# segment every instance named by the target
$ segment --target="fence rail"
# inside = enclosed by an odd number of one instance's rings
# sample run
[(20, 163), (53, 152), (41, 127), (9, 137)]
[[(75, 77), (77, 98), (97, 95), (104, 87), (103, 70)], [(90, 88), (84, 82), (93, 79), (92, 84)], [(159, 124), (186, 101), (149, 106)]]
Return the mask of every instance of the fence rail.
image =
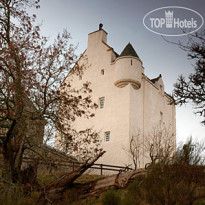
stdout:
[[(90, 169), (93, 169), (100, 170), (100, 174), (103, 175), (103, 170), (108, 171), (119, 172), (117, 173), (125, 172), (133, 169), (129, 167), (131, 165), (127, 166), (120, 166), (104, 164), (100, 164), (96, 163), (91, 166)], [(66, 168), (67, 166), (70, 170), (74, 171), (77, 168), (83, 165), (83, 163), (72, 162), (68, 162), (64, 161), (59, 163), (54, 163), (46, 164), (45, 162), (41, 161), (39, 161), (39, 164), (42, 165), (49, 166), (55, 169), (55, 168), (62, 167)], [(23, 160), (23, 162), (28, 164), (32, 164), (34, 159), (29, 157), (24, 157)]]
[(100, 169), (100, 174), (103, 175), (103, 170), (109, 171), (113, 171), (121, 173), (121, 172), (125, 172), (133, 169), (128, 166), (123, 167), (123, 166), (108, 165), (106, 164), (95, 164), (89, 168), (94, 169)]

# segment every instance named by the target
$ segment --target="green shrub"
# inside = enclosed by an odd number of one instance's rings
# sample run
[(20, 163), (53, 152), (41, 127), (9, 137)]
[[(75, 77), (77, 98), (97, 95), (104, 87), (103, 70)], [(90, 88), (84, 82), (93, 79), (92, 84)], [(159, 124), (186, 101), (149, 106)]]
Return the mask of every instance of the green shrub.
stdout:
[(119, 196), (116, 194), (114, 190), (110, 190), (108, 191), (103, 195), (102, 200), (102, 204), (105, 205), (119, 205), (121, 204), (121, 200)]
[(204, 204), (205, 195), (204, 174), (205, 167), (203, 163), (203, 159), (200, 154), (204, 148), (199, 144), (193, 144), (192, 141), (188, 141), (188, 143), (179, 148), (179, 149), (171, 158), (167, 156), (162, 157), (158, 162), (153, 162), (147, 170), (147, 174), (143, 177), (139, 177), (129, 186), (128, 190), (123, 199), (123, 205), (127, 205), (160, 204), (172, 204), (189, 205), (187, 204), (200, 205)]
[(205, 203), (205, 198), (204, 200), (200, 200), (200, 201), (194, 203), (194, 205), (204, 205)]
[(145, 204), (143, 198), (143, 189), (141, 185), (143, 181), (144, 177), (142, 176), (143, 177), (139, 177), (135, 179), (135, 181), (130, 184), (129, 185), (127, 189), (127, 191), (124, 196), (122, 200), (122, 205), (135, 205), (135, 204), (139, 205), (143, 205)]
[(10, 194), (12, 193), (7, 194), (7, 195), (6, 197), (4, 193), (0, 193), (0, 205), (28, 205), (28, 204), (31, 205), (36, 205), (36, 201), (38, 196), (37, 193), (35, 193), (29, 197), (24, 197), (22, 194), (18, 193), (14, 193)]

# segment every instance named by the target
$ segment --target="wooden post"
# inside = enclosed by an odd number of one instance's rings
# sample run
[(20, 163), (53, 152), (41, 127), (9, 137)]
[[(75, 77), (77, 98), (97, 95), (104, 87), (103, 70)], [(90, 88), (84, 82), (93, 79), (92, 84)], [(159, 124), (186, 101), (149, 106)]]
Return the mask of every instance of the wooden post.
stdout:
[(101, 176), (103, 172), (103, 166), (104, 165), (100, 164), (101, 172)]
[(73, 173), (74, 171), (74, 161), (73, 163)]

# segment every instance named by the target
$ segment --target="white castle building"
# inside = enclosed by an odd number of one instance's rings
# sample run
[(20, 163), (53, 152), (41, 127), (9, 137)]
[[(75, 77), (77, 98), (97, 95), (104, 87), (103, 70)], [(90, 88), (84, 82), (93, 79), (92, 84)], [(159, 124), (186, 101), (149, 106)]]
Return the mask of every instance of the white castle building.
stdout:
[[(175, 111), (175, 105), (171, 105), (168, 103), (171, 97), (164, 91), (164, 86), (161, 74), (160, 76), (154, 79), (149, 79), (144, 73), (144, 69), (141, 60), (130, 43), (126, 46), (120, 55), (117, 54), (112, 47), (107, 44), (107, 32), (102, 29), (102, 25), (100, 24), (99, 30), (88, 34), (88, 44), (87, 48), (83, 54), (87, 60), (87, 67), (84, 71), (82, 77), (76, 76), (73, 82), (75, 88), (79, 87), (86, 81), (91, 82), (92, 96), (92, 100), (98, 104), (98, 108), (94, 112), (96, 116), (88, 120), (88, 119), (79, 118), (76, 122), (76, 127), (80, 129), (88, 127), (93, 127), (95, 130), (100, 131), (100, 135), (102, 142), (102, 147), (106, 152), (101, 159), (99, 159), (98, 163), (108, 164), (120, 166), (124, 166), (132, 163), (132, 161), (125, 150), (129, 150), (131, 137), (140, 132), (142, 140), (151, 133), (154, 127), (160, 124), (162, 124), (170, 129), (169, 130), (173, 135), (173, 146), (175, 146), (175, 134), (176, 130)], [(144, 167), (149, 160), (144, 156), (142, 155), (140, 167)], [(84, 58), (80, 58), (78, 64), (84, 64)], [(69, 74), (65, 80), (69, 80), (72, 74)]]

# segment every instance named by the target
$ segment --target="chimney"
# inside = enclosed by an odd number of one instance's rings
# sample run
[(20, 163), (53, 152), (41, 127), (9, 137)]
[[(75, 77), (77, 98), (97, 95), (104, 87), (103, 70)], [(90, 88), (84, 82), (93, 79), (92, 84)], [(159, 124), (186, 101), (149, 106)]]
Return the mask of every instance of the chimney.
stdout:
[(102, 30), (103, 24), (101, 22), (99, 25), (99, 30)]
[(89, 34), (88, 35), (88, 48), (90, 47), (97, 46), (97, 44), (102, 43), (102, 41), (106, 43), (107, 43), (107, 32), (102, 29), (103, 25), (101, 22), (99, 25), (99, 30), (93, 32)]

